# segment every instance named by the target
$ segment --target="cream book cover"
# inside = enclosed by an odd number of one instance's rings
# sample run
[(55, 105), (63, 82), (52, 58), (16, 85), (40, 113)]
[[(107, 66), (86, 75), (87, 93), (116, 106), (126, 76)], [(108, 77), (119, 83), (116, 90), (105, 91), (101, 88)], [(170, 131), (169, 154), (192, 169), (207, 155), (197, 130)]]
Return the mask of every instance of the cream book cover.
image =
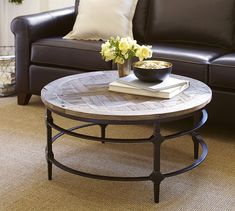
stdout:
[(137, 95), (153, 97), (164, 98), (169, 99), (175, 96), (183, 91), (189, 87), (189, 83), (186, 83), (182, 85), (180, 85), (176, 87), (166, 89), (158, 91), (150, 91), (145, 89), (137, 88), (136, 87), (121, 83), (118, 82), (120, 81), (114, 81), (109, 84), (109, 90), (111, 91), (124, 93)]
[(176, 78), (173, 74), (172, 74), (163, 81), (164, 82), (158, 83), (152, 83), (140, 81), (134, 74), (130, 74), (130, 75), (121, 78), (116, 81), (119, 82), (119, 83), (129, 85), (134, 87), (143, 89), (151, 91), (158, 91), (176, 87), (182, 86), (186, 84), (189, 84), (189, 81)]

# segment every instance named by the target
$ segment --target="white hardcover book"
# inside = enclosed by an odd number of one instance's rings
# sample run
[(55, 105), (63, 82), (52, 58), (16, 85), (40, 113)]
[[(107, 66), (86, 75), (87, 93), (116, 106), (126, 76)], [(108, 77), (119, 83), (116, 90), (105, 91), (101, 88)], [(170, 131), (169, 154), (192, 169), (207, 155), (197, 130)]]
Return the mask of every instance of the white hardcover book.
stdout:
[(134, 74), (130, 74), (130, 75), (121, 78), (117, 80), (117, 82), (128, 85), (138, 88), (144, 89), (150, 91), (158, 91), (176, 87), (182, 86), (186, 84), (189, 84), (189, 81), (176, 78), (172, 75), (166, 78), (163, 82), (157, 83), (152, 83), (140, 81)]
[(169, 99), (175, 96), (183, 91), (189, 87), (189, 83), (186, 83), (182, 85), (175, 87), (162, 90), (158, 91), (150, 91), (145, 89), (137, 88), (136, 87), (121, 83), (117, 82), (119, 81), (114, 81), (109, 84), (109, 90), (111, 91), (123, 93), (138, 95), (145, 96), (162, 98)]

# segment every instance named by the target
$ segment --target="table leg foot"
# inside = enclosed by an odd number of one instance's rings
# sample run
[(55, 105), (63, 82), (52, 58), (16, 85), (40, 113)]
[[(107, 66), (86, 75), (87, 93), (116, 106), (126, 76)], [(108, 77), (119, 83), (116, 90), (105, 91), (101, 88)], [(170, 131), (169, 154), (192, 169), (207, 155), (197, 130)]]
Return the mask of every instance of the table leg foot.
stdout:
[(163, 179), (165, 178), (163, 174), (160, 172), (152, 171), (154, 172), (150, 175), (150, 179), (151, 179), (153, 183), (154, 193), (154, 199), (155, 203), (159, 203), (160, 188), (160, 184)]
[(52, 163), (49, 161), (47, 161), (48, 167), (48, 180), (52, 180)]
[(154, 201), (155, 203), (159, 203), (160, 188), (160, 183), (156, 182), (154, 182)]

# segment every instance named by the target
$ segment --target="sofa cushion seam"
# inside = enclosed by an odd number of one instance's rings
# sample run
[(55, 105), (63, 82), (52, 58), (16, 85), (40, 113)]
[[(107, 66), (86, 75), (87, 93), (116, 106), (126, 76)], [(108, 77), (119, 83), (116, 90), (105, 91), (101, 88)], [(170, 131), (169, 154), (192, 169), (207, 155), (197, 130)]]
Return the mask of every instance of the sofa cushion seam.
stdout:
[[(67, 48), (75, 50), (91, 51), (94, 52), (92, 51), (98, 52), (100, 51), (95, 50), (83, 49), (79, 48), (75, 48), (71, 47), (73, 48), (67, 47), (62, 47), (64, 46), (56, 47), (48, 45), (47, 45), (33, 44), (36, 45), (39, 47), (43, 47), (56, 48), (60, 48), (69, 49)], [(34, 47), (33, 45), (32, 48)]]
[(212, 67), (216, 67), (216, 66), (220, 67), (231, 68), (235, 68), (235, 64), (234, 66), (230, 65), (218, 64), (213, 64), (213, 63), (209, 65)]
[(204, 63), (194, 62), (190, 60), (187, 61), (179, 59), (175, 59), (167, 57), (157, 57), (155, 58), (166, 59), (176, 61), (187, 63), (190, 63), (200, 65), (208, 65), (211, 63), (208, 62)]

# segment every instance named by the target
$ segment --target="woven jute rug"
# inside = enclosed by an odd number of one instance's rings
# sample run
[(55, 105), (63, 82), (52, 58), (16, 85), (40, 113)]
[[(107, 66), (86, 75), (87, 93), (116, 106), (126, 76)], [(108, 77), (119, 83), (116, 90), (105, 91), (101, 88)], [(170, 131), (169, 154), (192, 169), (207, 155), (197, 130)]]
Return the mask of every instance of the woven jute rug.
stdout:
[[(211, 210), (223, 211), (228, 210), (235, 210), (235, 131), (212, 126), (207, 126), (200, 131), (208, 145), (209, 153), (205, 162), (197, 168), (187, 173), (166, 179), (161, 183), (160, 204), (155, 204), (153, 200), (153, 182), (120, 182), (95, 180), (70, 174), (53, 166), (53, 181), (47, 181), (47, 168), (45, 156), (46, 133), (44, 119), (45, 109), (39, 97), (33, 97), (28, 106), (17, 106), (15, 97), (0, 98), (0, 99), (0, 202), (0, 210), (133, 210)], [(55, 158), (68, 166), (91, 173), (124, 176), (138, 176), (151, 174), (152, 166), (152, 144), (105, 144), (72, 138), (65, 136), (54, 144)], [(162, 160), (161, 164), (163, 172), (173, 171), (193, 163), (193, 145), (191, 139), (186, 136), (172, 142), (163, 143), (161, 156)], [(114, 137), (145, 137), (150, 135), (152, 131), (151, 126), (109, 126), (108, 135)], [(163, 133), (172, 133), (186, 126), (184, 122), (164, 126)], [(65, 120), (60, 117), (55, 116), (55, 120), (64, 127), (70, 127), (81, 123)], [(84, 129), (84, 133), (95, 135), (99, 134), (98, 126)]]

